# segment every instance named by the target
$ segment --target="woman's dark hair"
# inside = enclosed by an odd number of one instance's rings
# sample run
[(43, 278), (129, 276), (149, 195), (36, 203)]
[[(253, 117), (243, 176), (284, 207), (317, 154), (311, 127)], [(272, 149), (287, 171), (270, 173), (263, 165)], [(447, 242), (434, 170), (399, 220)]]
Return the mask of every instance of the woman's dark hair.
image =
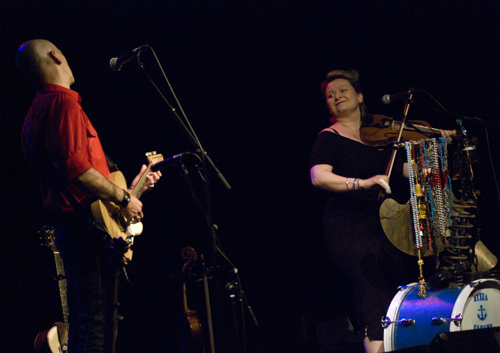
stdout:
[(354, 88), (357, 93), (361, 93), (359, 81), (359, 73), (355, 70), (333, 70), (328, 73), (325, 81), (321, 82), (321, 89), (324, 96), (326, 93), (326, 88), (329, 83), (337, 79), (345, 79), (350, 82), (351, 86)]
[[(344, 79), (348, 81), (357, 93), (361, 93), (361, 89), (359, 81), (359, 74), (356, 70), (352, 69), (353, 70), (336, 70), (330, 71), (327, 75), (326, 79), (321, 84), (321, 90), (324, 97), (326, 93), (326, 88), (329, 83), (337, 79)], [(373, 121), (373, 116), (368, 110), (364, 102), (364, 101), (360, 104), (361, 114), (361, 118), (362, 124), (371, 124)], [(332, 122), (335, 120), (332, 116), (331, 120)]]

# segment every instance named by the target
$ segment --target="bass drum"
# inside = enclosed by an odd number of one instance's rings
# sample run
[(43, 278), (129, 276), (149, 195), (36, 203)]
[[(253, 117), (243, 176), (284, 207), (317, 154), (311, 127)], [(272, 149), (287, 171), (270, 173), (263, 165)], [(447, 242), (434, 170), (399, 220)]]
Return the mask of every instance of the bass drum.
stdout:
[(479, 329), (500, 326), (500, 281), (493, 279), (480, 279), (458, 288), (437, 289), (433, 288), (427, 289), (425, 298), (418, 298), (419, 287), (417, 283), (413, 283), (401, 288), (392, 301), (387, 312), (387, 316), (381, 320), (384, 327), (384, 348), (386, 352), (412, 347), (430, 344), (434, 337), (439, 333)]

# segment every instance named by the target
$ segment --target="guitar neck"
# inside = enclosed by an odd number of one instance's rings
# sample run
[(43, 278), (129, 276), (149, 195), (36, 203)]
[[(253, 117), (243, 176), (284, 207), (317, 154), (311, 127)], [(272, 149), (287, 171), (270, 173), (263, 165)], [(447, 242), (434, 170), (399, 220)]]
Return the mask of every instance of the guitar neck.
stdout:
[(58, 282), (61, 301), (63, 315), (64, 323), (67, 329), (69, 327), (68, 320), (68, 315), (69, 313), (67, 299), (67, 286), (66, 279), (63, 262), (61, 257), (58, 251), (54, 251), (54, 255), (56, 267), (57, 277)]
[(156, 154), (156, 151), (152, 152), (150, 152), (146, 153), (149, 163), (145, 171), (143, 172), (135, 186), (132, 190), (130, 194), (134, 196), (139, 199), (141, 197), (148, 182), (147, 176), (151, 171), (152, 166), (159, 162), (163, 160), (163, 156), (160, 154)]
[(142, 195), (145, 187), (148, 181), (147, 178), (148, 173), (151, 171), (151, 167), (155, 164), (152, 162), (150, 162), (147, 168), (142, 174), (139, 179), (139, 180), (133, 189), (130, 194), (134, 196), (139, 199)]

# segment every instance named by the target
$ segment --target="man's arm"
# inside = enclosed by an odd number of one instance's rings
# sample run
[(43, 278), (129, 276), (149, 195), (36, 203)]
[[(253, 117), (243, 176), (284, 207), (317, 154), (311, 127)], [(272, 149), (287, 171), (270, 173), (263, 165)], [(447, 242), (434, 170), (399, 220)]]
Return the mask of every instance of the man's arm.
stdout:
[[(111, 201), (118, 204), (124, 199), (125, 191), (110, 181), (94, 168), (90, 168), (75, 179), (75, 184), (84, 191), (89, 193), (102, 200)], [(142, 202), (132, 195), (130, 195), (130, 201), (125, 208), (122, 208), (123, 215), (129, 220), (131, 220), (135, 217), (143, 218), (142, 207)]]
[(111, 182), (99, 172), (95, 168), (90, 168), (75, 179), (75, 184), (84, 191), (93, 195), (99, 199), (113, 202), (118, 203), (123, 200), (124, 194), (124, 190), (120, 188)]

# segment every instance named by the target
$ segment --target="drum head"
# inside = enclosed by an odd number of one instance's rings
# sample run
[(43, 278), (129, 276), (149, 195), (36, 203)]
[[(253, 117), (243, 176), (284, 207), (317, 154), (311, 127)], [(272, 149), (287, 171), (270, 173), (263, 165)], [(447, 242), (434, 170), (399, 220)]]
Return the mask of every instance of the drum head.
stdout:
[(462, 317), (462, 321), (452, 321), (450, 324), (450, 332), (456, 331), (471, 330), (495, 327), (500, 327), (500, 281), (493, 279), (483, 279), (474, 281), (470, 285), (465, 286), (456, 301), (452, 314), (452, 318)]

